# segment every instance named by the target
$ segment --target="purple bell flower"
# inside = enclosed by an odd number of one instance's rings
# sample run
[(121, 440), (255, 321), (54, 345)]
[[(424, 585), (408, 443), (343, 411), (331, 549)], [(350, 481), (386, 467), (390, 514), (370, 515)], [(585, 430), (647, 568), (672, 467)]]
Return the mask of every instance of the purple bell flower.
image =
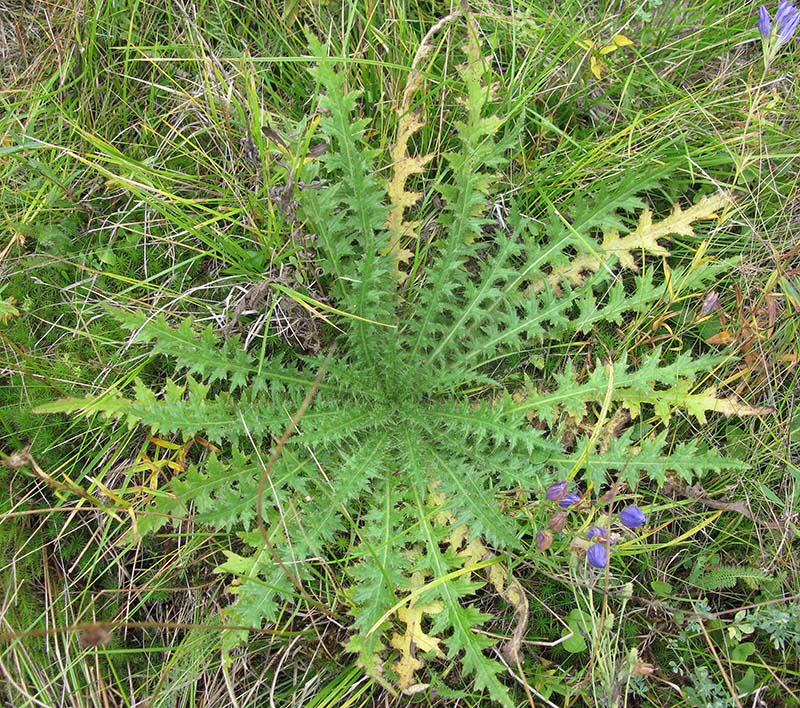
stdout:
[(703, 317), (710, 314), (719, 306), (719, 295), (715, 290), (706, 295), (701, 307), (700, 313)]
[(549, 501), (559, 501), (564, 498), (567, 493), (569, 482), (565, 480), (558, 481), (550, 485), (546, 492), (546, 499)]
[(599, 538), (604, 539), (607, 535), (607, 531), (603, 528), (595, 525), (588, 527), (586, 534), (588, 539), (593, 540), (591, 539)]
[(601, 569), (605, 568), (608, 562), (608, 553), (605, 544), (601, 543), (595, 543), (587, 550), (587, 559), (590, 565), (596, 568)]
[(631, 505), (622, 510), (619, 515), (620, 522), (628, 528), (632, 529), (643, 525), (646, 521), (646, 516), (639, 507), (635, 505)]
[(762, 5), (759, 9), (758, 14), (758, 29), (761, 35), (765, 39), (769, 39), (771, 34), (772, 22), (768, 11), (766, 7)]
[(763, 39), (768, 40), (775, 36), (775, 49), (780, 48), (791, 40), (800, 25), (800, 13), (792, 0), (780, 0), (773, 23), (766, 7), (762, 5), (758, 12), (758, 29)]
[(786, 43), (791, 39), (800, 23), (800, 12), (790, 0), (780, 0), (775, 18), (775, 23), (777, 27), (777, 37), (778, 45), (781, 46)]
[(559, 502), (559, 506), (565, 509), (569, 508), (576, 504), (580, 501), (581, 497), (579, 494), (573, 492), (565, 495)]

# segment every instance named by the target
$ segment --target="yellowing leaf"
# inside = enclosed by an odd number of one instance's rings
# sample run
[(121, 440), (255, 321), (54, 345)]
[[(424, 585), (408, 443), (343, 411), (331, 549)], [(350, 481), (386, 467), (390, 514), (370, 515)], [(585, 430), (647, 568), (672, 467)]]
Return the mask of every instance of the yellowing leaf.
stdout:
[[(416, 684), (415, 673), (424, 666), (424, 661), (416, 656), (418, 651), (423, 654), (434, 653), (437, 657), (444, 656), (439, 646), (439, 640), (425, 633), (421, 626), (425, 614), (434, 615), (442, 612), (443, 607), (440, 601), (423, 605), (412, 602), (410, 606), (400, 608), (397, 613), (398, 619), (407, 625), (404, 634), (394, 634), (390, 640), (390, 644), (400, 652), (400, 658), (392, 665), (398, 677), (397, 686), (402, 691), (413, 691)], [(424, 578), (421, 573), (415, 573), (412, 577), (412, 587), (419, 588), (424, 584)]]
[(606, 234), (602, 244), (603, 251), (607, 254), (617, 256), (623, 268), (627, 268), (636, 271), (638, 267), (634, 259), (634, 253), (638, 252), (651, 255), (666, 256), (670, 254), (667, 249), (659, 245), (651, 229), (652, 224), (650, 211), (646, 209), (640, 217), (639, 226), (636, 231), (624, 237), (620, 237), (619, 233), (615, 228)]
[(626, 36), (622, 34), (616, 34), (612, 39), (613, 44), (619, 47), (630, 46), (635, 43)]
[(183, 449), (184, 445), (165, 440), (154, 436), (148, 436), (147, 439), (150, 442), (159, 447), (172, 450), (178, 450)]
[(700, 423), (706, 423), (705, 413), (710, 412), (721, 413), (727, 417), (734, 416), (754, 416), (769, 415), (775, 412), (770, 407), (760, 406), (753, 406), (742, 401), (735, 396), (719, 398), (715, 386), (711, 386), (701, 393), (688, 396), (684, 402), (687, 412), (695, 416)]
[(670, 253), (658, 243), (658, 239), (674, 234), (693, 236), (692, 222), (716, 217), (716, 211), (729, 201), (729, 197), (722, 193), (705, 197), (688, 209), (684, 210), (676, 203), (670, 216), (653, 224), (651, 212), (647, 208), (641, 213), (636, 230), (621, 239), (617, 231), (613, 230), (605, 236), (602, 246), (604, 252), (618, 257), (622, 267), (634, 270), (638, 269), (634, 260), (634, 253), (641, 253), (666, 257)]
[(16, 300), (13, 296), (6, 300), (0, 298), (0, 324), (7, 324), (14, 317), (18, 317), (20, 314), (19, 310), (15, 307)]
[(604, 66), (601, 60), (596, 56), (592, 55), (590, 59), (590, 68), (593, 75), (598, 79), (602, 79), (603, 74), (604, 70)]
[[(755, 406), (748, 404), (734, 396), (718, 397), (716, 386), (711, 386), (699, 393), (690, 393), (691, 382), (687, 380), (680, 383), (676, 386), (657, 392), (658, 399), (654, 407), (656, 415), (666, 424), (669, 420), (673, 411), (681, 408), (694, 417), (702, 424), (706, 423), (706, 413), (721, 413), (727, 417), (734, 416), (749, 416), (768, 415), (774, 412), (771, 408), (762, 406)], [(634, 410), (638, 415), (638, 402), (636, 394), (632, 392), (621, 391), (615, 393), (615, 398), (621, 398), (625, 406), (631, 411), (632, 417), (635, 417)]]
[(706, 343), (713, 345), (726, 345), (732, 343), (735, 338), (732, 332), (726, 330), (722, 330), (716, 334), (706, 338)]
[(406, 182), (409, 177), (423, 172), (425, 166), (433, 157), (432, 153), (412, 158), (408, 153), (408, 143), (411, 137), (423, 127), (425, 123), (421, 110), (411, 110), (413, 96), (424, 86), (424, 77), (420, 67), (434, 47), (433, 36), (455, 18), (458, 14), (452, 14), (435, 25), (426, 33), (415, 54), (402, 97), (398, 104), (397, 113), (399, 118), (395, 143), (391, 150), (392, 164), (392, 175), (386, 186), (390, 206), (386, 226), (389, 236), (389, 245), (382, 254), (393, 256), (395, 276), (400, 283), (406, 278), (406, 274), (400, 269), (400, 264), (408, 262), (414, 253), (402, 245), (418, 238), (420, 222), (404, 220), (405, 209), (414, 205), (421, 197), (421, 193), (406, 191)]

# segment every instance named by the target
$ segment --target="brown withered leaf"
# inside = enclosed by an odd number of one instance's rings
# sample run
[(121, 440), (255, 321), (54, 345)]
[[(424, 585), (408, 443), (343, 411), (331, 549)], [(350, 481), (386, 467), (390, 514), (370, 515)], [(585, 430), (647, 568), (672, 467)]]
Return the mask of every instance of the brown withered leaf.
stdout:
[(80, 632), (79, 639), (79, 646), (84, 649), (92, 647), (102, 646), (110, 642), (113, 637), (112, 633), (104, 628), (100, 625), (95, 625), (86, 628)]

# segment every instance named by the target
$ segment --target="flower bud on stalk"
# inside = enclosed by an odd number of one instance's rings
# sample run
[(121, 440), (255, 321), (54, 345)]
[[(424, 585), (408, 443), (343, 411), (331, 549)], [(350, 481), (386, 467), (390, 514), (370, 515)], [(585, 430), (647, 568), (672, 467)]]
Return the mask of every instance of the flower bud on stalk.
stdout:
[(565, 528), (568, 516), (568, 512), (564, 511), (554, 513), (548, 522), (548, 527), (553, 533), (561, 532)]
[(552, 532), (545, 530), (541, 530), (537, 532), (535, 542), (536, 548), (540, 551), (545, 551), (550, 548), (553, 540)]

